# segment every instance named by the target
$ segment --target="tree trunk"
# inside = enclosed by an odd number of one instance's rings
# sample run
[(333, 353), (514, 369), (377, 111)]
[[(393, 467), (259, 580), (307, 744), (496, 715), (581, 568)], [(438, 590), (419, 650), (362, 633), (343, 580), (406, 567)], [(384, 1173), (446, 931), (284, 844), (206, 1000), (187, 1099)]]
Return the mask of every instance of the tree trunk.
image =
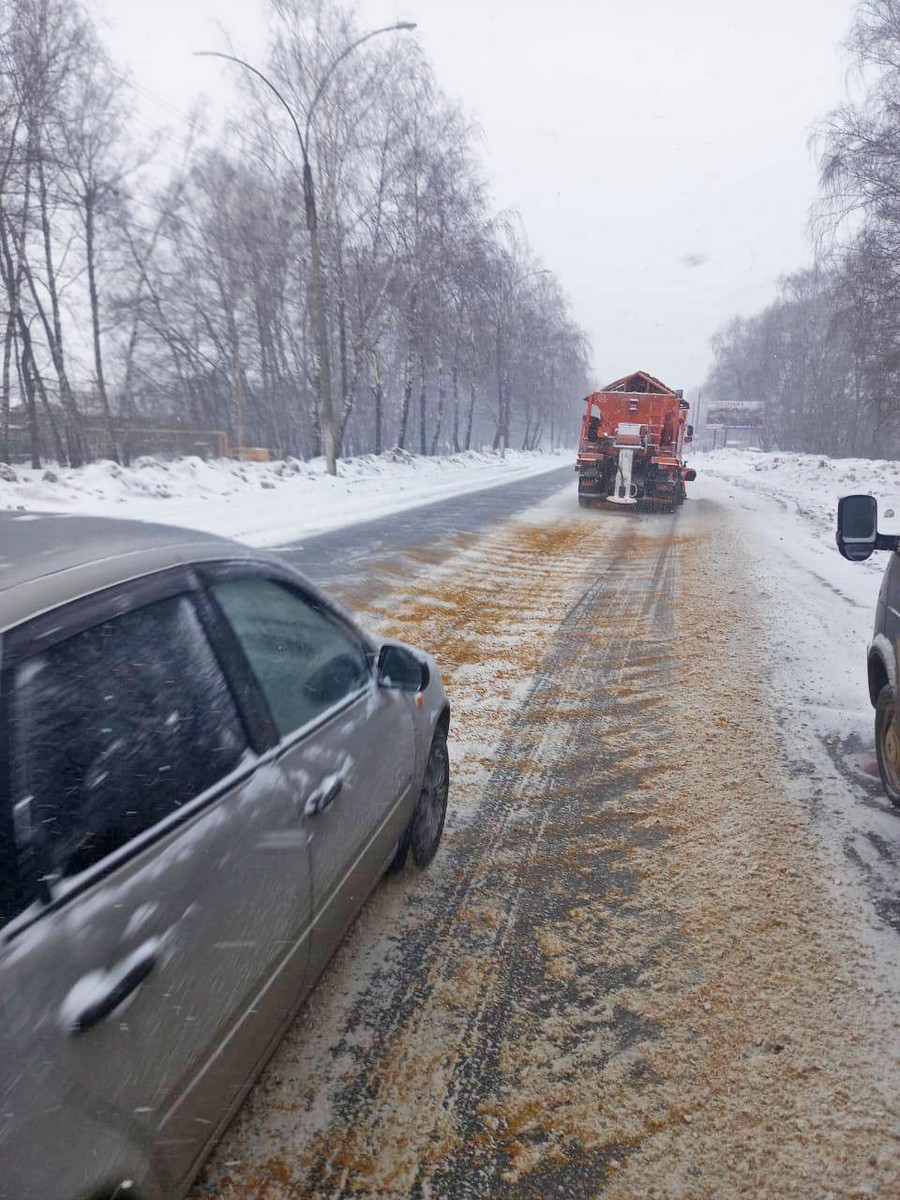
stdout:
[(420, 354), (419, 359), (420, 389), (419, 396), (420, 453), (424, 458), (427, 454), (426, 411), (427, 394), (426, 385), (426, 369), (424, 356)]
[(28, 348), (28, 369), (30, 377), (36, 390), (50, 430), (52, 440), (55, 447), (58, 461), (62, 464), (66, 458), (66, 449), (62, 435), (50, 404), (43, 378), (35, 363), (32, 344), (29, 339)]
[(93, 340), (94, 358), (97, 387), (109, 435), (112, 457), (116, 464), (120, 462), (116, 433), (104, 377), (100, 336), (99, 302), (96, 281), (96, 270), (94, 246), (94, 193), (89, 189), (84, 199), (85, 207), (85, 241)]
[(464, 449), (468, 452), (471, 448), (471, 442), (473, 427), (474, 410), (476, 398), (476, 389), (474, 379), (470, 384), (470, 400), (468, 408), (466, 432)]
[(433, 457), (436, 453), (441, 432), (445, 401), (445, 392), (443, 362), (440, 339), (439, 338), (437, 357), (437, 377), (438, 403), (435, 430), (432, 440), (430, 453)]
[(396, 446), (401, 449), (405, 448), (409, 415), (411, 404), (413, 385), (413, 355), (412, 346), (408, 345), (404, 374), (404, 386), (400, 422)]
[(342, 453), (342, 441), (346, 425), (353, 405), (349, 395), (346, 317), (346, 305), (343, 290), (343, 268), (341, 263), (341, 292), (338, 308), (340, 369), (341, 379), (341, 399), (342, 403), (341, 416), (336, 436), (336, 453), (339, 458)]
[(452, 441), (454, 453), (460, 453), (459, 433), (460, 429), (460, 404), (458, 353), (454, 358), (451, 381), (451, 389), (453, 401), (453, 430)]
[(26, 366), (26, 353), (23, 348), (22, 356), (18, 361), (20, 385), (25, 401), (29, 430), (31, 462), (32, 469), (40, 470), (42, 465), (39, 424), (38, 424), (33, 380)]
[(497, 422), (493, 446), (494, 450), (500, 449), (501, 453), (505, 448), (504, 439), (504, 410), (502, 325), (498, 322), (496, 330), (496, 345), (495, 349), (496, 361), (497, 406)]
[(131, 466), (131, 450), (130, 427), (133, 421), (135, 408), (134, 397), (134, 358), (139, 335), (139, 314), (141, 285), (139, 284), (134, 318), (132, 324), (126, 351), (124, 380), (123, 387), (123, 404), (121, 416), (124, 432), (122, 454), (124, 465)]
[[(14, 351), (21, 392), (21, 370), (16, 343), (18, 325), (20, 320), (23, 277), (23, 254), (18, 252), (18, 261), (14, 262), (6, 216), (0, 208), (0, 271), (8, 293), (9, 311), (4, 352), (3, 381), (3, 421), (2, 436), (4, 451), (2, 457), (9, 457), (9, 428), (11, 397), (11, 360)], [(18, 243), (13, 233), (13, 242), (23, 246), (30, 205), (31, 185), (30, 170), (26, 170)], [(39, 448), (31, 450), (33, 457), (40, 458)]]
[(4, 344), (2, 386), (2, 411), (0, 411), (0, 461), (8, 462), (10, 457), (10, 406), (11, 384), (11, 366), (13, 345), (15, 337), (15, 316), (12, 306), (7, 321)]
[(374, 407), (374, 416), (375, 434), (374, 443), (376, 455), (380, 455), (382, 451), (383, 397), (383, 385), (380, 362), (377, 352), (373, 350), (371, 354), (373, 378), (372, 388)]
[(362, 367), (362, 362), (364, 346), (360, 335), (353, 340), (352, 351), (352, 367), (346, 362), (346, 346), (344, 346), (344, 391), (342, 399), (342, 409), (337, 433), (338, 446), (341, 446), (354, 408)]
[(246, 399), (245, 379), (242, 366), (240, 335), (235, 314), (231, 304), (227, 302), (225, 292), (220, 283), (219, 291), (225, 316), (231, 374), (232, 378), (231, 417), (229, 424), (235, 435), (238, 458), (241, 459), (245, 440)]
[(60, 398), (66, 417), (66, 435), (69, 448), (69, 462), (74, 467), (82, 467), (87, 460), (81, 417), (66, 371), (58, 290), (52, 251), (47, 187), (40, 147), (38, 143), (36, 158), (36, 172), (38, 184), (38, 195), (44, 254), (47, 276), (45, 282), (50, 301), (52, 325), (39, 301), (31, 272), (27, 272), (31, 292), (45, 328), (49, 347), (60, 390)]

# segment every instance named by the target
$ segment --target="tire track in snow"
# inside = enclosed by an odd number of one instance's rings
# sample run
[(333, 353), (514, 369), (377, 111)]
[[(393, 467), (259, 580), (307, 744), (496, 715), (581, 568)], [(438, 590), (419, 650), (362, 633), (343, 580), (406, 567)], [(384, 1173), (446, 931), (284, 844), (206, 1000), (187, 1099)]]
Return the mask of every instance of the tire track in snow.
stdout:
[[(467, 940), (484, 952), (504, 944), (501, 934), (486, 942), (472, 926), (482, 917), (472, 909), (472, 893), (491, 892), (493, 874), (505, 879), (503, 895), (509, 894), (504, 859), (515, 864), (516, 848), (529, 834), (529, 815), (555, 776), (508, 804), (512, 782), (524, 776), (509, 763), (523, 748), (536, 764), (559, 755), (551, 714), (564, 724), (597, 716), (595, 702), (584, 710), (583, 697), (559, 686), (553, 659), (531, 688), (526, 706), (531, 716), (500, 750), (496, 787), (472, 824), (451, 840), (436, 889), (433, 874), (380, 889), (370, 908), (391, 894), (402, 929), (381, 931), (365, 948), (351, 945), (341, 953), (357, 957), (363, 980), (339, 1036), (328, 1046), (304, 1044), (302, 1031), (295, 1050), (290, 1035), (258, 1087), (259, 1101), (248, 1104), (207, 1173), (211, 1191), (200, 1185), (196, 1195), (276, 1196), (298, 1187), (311, 1194), (405, 1194), (429, 1183), (413, 1183), (421, 1158), (387, 1151), (383, 1141), (397, 1138), (411, 1086), (400, 1079), (407, 1066), (415, 1073), (423, 1063), (403, 1058), (411, 1021), (419, 1020), (415, 1036), (427, 1039), (428, 1004), (445, 1017), (458, 972), (466, 970)], [(478, 647), (478, 623), (490, 629), (494, 604), (508, 623), (546, 622), (546, 592), (580, 593), (562, 624), (568, 662), (584, 661), (608, 597), (625, 613), (636, 607), (631, 547), (636, 525), (581, 519), (562, 532), (513, 527), (460, 554), (469, 564), (462, 603), (435, 607), (426, 587), (420, 591), (421, 614), (413, 601), (397, 634), (414, 638), (416, 626), (436, 632), (443, 661), (460, 649), (461, 675)], [(462, 1063), (491, 1006), (476, 1000), (451, 1019), (449, 1060)], [(448, 1068), (445, 1091), (427, 1086), (414, 1120), (438, 1113), (448, 1127), (458, 1123), (451, 1101), (465, 1077)], [(644, 703), (635, 696), (623, 700), (633, 717), (639, 715)], [(668, 543), (654, 565), (671, 582), (671, 570), (664, 570)], [(451, 1153), (455, 1135), (444, 1130), (443, 1153)], [(637, 674), (649, 670), (638, 654), (630, 669)], [(548, 571), (569, 577), (550, 589)], [(403, 883), (414, 892), (412, 904), (403, 905)], [(253, 1152), (247, 1155), (247, 1132), (252, 1129)], [(490, 852), (491, 870), (477, 870)], [(363, 940), (357, 925), (348, 942)], [(586, 590), (577, 583), (593, 576)], [(333, 1077), (346, 1074), (346, 1085)]]
[[(558, 643), (535, 682), (498, 756), (499, 762), (481, 810), (450, 851), (441, 889), (417, 888), (429, 916), (403, 931), (402, 947), (378, 945), (386, 961), (358, 997), (345, 1022), (343, 1036), (329, 1054), (347, 1073), (347, 1084), (329, 1090), (327, 1119), (308, 1121), (313, 1133), (297, 1154), (263, 1162), (231, 1183), (224, 1172), (223, 1195), (283, 1195), (278, 1180), (317, 1195), (415, 1194), (428, 1186), (428, 1167), (451, 1154), (466, 1121), (465, 1098), (473, 1088), (466, 1072), (516, 990), (516, 972), (496, 968), (513, 941), (527, 935), (533, 886), (522, 881), (536, 868), (534, 849), (571, 800), (558, 809), (547, 806), (547, 793), (560, 783), (571, 789), (559, 764), (561, 735), (595, 724), (609, 706), (609, 679), (626, 671), (631, 641), (647, 617), (643, 589), (634, 585), (634, 526), (580, 522), (562, 538), (557, 531), (548, 541), (558, 543), (556, 556), (550, 556), (545, 536), (528, 550), (518, 529), (499, 571), (470, 591), (476, 608), (507, 585), (524, 585), (526, 595), (569, 564), (575, 576), (594, 577), (562, 622)], [(405, 1046), (429, 1041), (427, 1025), (437, 1013), (451, 1018), (448, 1054), (438, 1087), (409, 1105), (422, 1059), (412, 1060)], [(418, 1123), (438, 1115), (440, 1154), (393, 1154), (383, 1146), (401, 1127), (404, 1105)], [(504, 987), (454, 1014), (450, 1000), (460, 972), (470, 971), (475, 956)], [(468, 638), (472, 606), (456, 611), (440, 628), (446, 654)], [(671, 536), (648, 562), (647, 577), (672, 581)], [(471, 897), (488, 896), (494, 922), (497, 910), (507, 910), (488, 937)], [(584, 704), (578, 672), (599, 677), (603, 691)], [(299, 1105), (323, 1106), (298, 1079)], [(645, 673), (649, 665), (637, 654), (629, 669)], [(414, 1182), (421, 1161), (427, 1162), (421, 1180)], [(637, 716), (641, 706), (631, 699), (625, 701)], [(518, 849), (529, 844), (530, 855), (523, 861)], [(234, 1160), (234, 1147), (223, 1156)]]
[[(623, 1151), (604, 1144), (589, 1151), (541, 1120), (543, 1103), (515, 1111), (516, 1061), (504, 1061), (504, 1049), (535, 1042), (553, 1011), (578, 1014), (581, 1025), (550, 1048), (564, 1062), (556, 1077), (563, 1090), (576, 1085), (581, 1072), (594, 1066), (591, 1054), (578, 1055), (576, 1044), (600, 1028), (608, 1035), (611, 1053), (654, 1034), (644, 1022), (630, 1020), (627, 1011), (592, 1013), (567, 979), (548, 976), (546, 956), (539, 945), (539, 933), (569, 919), (573, 903), (602, 903), (613, 883), (620, 899), (634, 888), (627, 857), (639, 839), (647, 846), (655, 839), (622, 825), (623, 846), (616, 857), (573, 863), (573, 849), (610, 794), (631, 791), (652, 764), (620, 766), (604, 745), (607, 722), (633, 728), (642, 718), (645, 736), (647, 711), (668, 675), (665, 636), (648, 638), (655, 646), (648, 655), (646, 617), (663, 620), (663, 635), (671, 632), (675, 576), (672, 533), (648, 555), (629, 532), (619, 538), (613, 558), (560, 627), (558, 638), (501, 756), (530, 760), (530, 772), (500, 767), (491, 780), (492, 808), (509, 809), (524, 792), (530, 802), (525, 827), (508, 828), (482, 862), (483, 886), (491, 886), (509, 916), (492, 948), (496, 968), (483, 1002), (470, 1026), (467, 1051), (459, 1060), (450, 1097), (459, 1136), (458, 1150), (431, 1178), (420, 1176), (414, 1193), (465, 1197), (574, 1195), (594, 1192), (604, 1177), (609, 1159)], [(558, 684), (588, 679), (600, 686), (575, 720), (560, 719), (555, 711), (571, 702)], [(640, 962), (607, 972), (592, 966), (581, 973), (598, 993), (640, 973)], [(563, 860), (580, 884), (575, 898), (567, 886), (549, 888), (547, 861)], [(493, 876), (497, 854), (518, 860), (502, 896), (498, 897)], [(634, 674), (641, 675), (642, 704), (622, 700)], [(598, 637), (599, 621), (607, 626)]]
[[(448, 1056), (443, 1058), (440, 1087), (408, 1107), (417, 1122), (416, 1139), (406, 1132), (406, 1154), (399, 1173), (405, 1184), (395, 1193), (417, 1195), (433, 1186), (439, 1194), (470, 1194), (461, 1179), (448, 1188), (439, 1177), (429, 1185), (429, 1176), (436, 1163), (470, 1141), (472, 1122), (467, 1112), (476, 1093), (470, 1067), (481, 1061), (484, 1077), (490, 1076), (492, 1034), (500, 1025), (515, 982), (525, 982), (512, 961), (527, 905), (523, 905), (524, 877), (545, 834), (551, 811), (544, 803), (556, 784), (552, 766), (559, 752), (553, 721), (555, 707), (571, 707), (573, 695), (561, 684), (588, 659), (596, 631), (598, 606), (608, 622), (629, 608), (642, 617), (643, 591), (633, 587), (633, 530), (625, 527), (601, 556), (602, 568), (563, 620), (553, 649), (517, 713), (513, 729), (501, 745), (487, 793), (453, 868), (456, 883), (428, 905), (442, 915), (405, 946), (405, 994), (415, 1009), (395, 995), (367, 1063), (357, 1062), (357, 1072), (335, 1101), (346, 1142), (330, 1132), (327, 1155), (319, 1157), (305, 1182), (311, 1194), (335, 1196), (383, 1195), (400, 1181), (393, 1155), (384, 1167), (375, 1167), (385, 1130), (395, 1124), (414, 1076), (433, 1077), (418, 1049), (430, 1040), (428, 1029), (436, 1008), (446, 1013), (454, 1007)], [(603, 688), (623, 652), (617, 638), (596, 674)], [(461, 967), (470, 975), (479, 967), (477, 988), (468, 979), (463, 1004), (455, 1005), (452, 997)], [(449, 1121), (451, 1133), (438, 1138), (441, 1154), (435, 1157), (428, 1121), (436, 1116)], [(364, 997), (352, 1023), (371, 1015), (371, 997)], [(592, 719), (608, 704), (591, 702)], [(519, 855), (522, 846), (531, 848), (523, 861)], [(489, 911), (479, 908), (486, 897)], [(522, 578), (521, 562), (514, 573)]]

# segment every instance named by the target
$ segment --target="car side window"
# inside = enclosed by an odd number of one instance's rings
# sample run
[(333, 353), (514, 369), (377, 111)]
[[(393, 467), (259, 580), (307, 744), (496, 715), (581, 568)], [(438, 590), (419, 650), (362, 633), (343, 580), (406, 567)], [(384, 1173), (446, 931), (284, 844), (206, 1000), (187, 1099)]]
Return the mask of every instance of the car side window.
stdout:
[(138, 609), (77, 634), (22, 662), (14, 672), (11, 700), (12, 718), (11, 749), (13, 796), (20, 817), (53, 875), (66, 877), (85, 869), (197, 796), (236, 767), (248, 747), (239, 716), (190, 599), (179, 595)]
[(214, 585), (212, 592), (238, 638), (269, 705), (279, 734), (285, 737), (370, 683), (371, 675), (365, 651), (335, 618), (286, 586), (272, 579), (248, 578)]

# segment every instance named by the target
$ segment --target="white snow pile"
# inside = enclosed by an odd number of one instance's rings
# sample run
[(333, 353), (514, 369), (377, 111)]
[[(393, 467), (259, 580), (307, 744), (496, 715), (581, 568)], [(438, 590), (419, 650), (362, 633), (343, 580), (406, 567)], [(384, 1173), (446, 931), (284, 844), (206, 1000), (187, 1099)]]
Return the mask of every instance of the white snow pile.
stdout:
[(747, 620), (754, 623), (772, 665), (785, 722), (797, 740), (804, 725), (818, 738), (842, 740), (855, 730), (871, 746), (871, 708), (867, 691), (866, 648), (872, 633), (876, 602), (888, 555), (875, 552), (867, 562), (851, 563), (840, 556), (835, 543), (837, 503), (842, 494), (873, 493), (879, 501), (879, 527), (882, 532), (900, 532), (900, 520), (887, 514), (900, 512), (900, 464), (886, 460), (831, 459), (822, 456), (734, 449), (698, 455), (691, 460), (699, 475), (688, 491), (699, 507), (710, 500), (723, 509), (748, 577)]
[(558, 468), (575, 459), (573, 452), (467, 452), (454, 455), (422, 458), (397, 449), (382, 454), (340, 460), (336, 477), (328, 476), (323, 458), (303, 462), (290, 458), (278, 462), (259, 463), (222, 460), (138, 458), (129, 469), (104, 460), (79, 469), (52, 467), (42, 470), (0, 464), (0, 509), (77, 512), (168, 523), (239, 538), (257, 546), (270, 546), (338, 527), (356, 523), (465, 492), (474, 491)]
[(689, 494), (695, 495), (704, 491), (702, 480), (711, 477), (734, 488), (733, 498), (743, 502), (744, 506), (759, 509), (759, 501), (768, 500), (766, 526), (770, 539), (797, 541), (798, 521), (805, 532), (804, 540), (828, 550), (827, 560), (843, 579), (862, 573), (881, 577), (886, 561), (883, 555), (876, 554), (864, 564), (846, 564), (837, 554), (835, 536), (838, 501), (842, 495), (861, 493), (875, 496), (879, 504), (879, 530), (884, 533), (900, 533), (900, 462), (852, 458), (840, 459), (820, 455), (732, 449), (695, 455), (690, 463), (698, 469), (698, 485), (688, 485)]

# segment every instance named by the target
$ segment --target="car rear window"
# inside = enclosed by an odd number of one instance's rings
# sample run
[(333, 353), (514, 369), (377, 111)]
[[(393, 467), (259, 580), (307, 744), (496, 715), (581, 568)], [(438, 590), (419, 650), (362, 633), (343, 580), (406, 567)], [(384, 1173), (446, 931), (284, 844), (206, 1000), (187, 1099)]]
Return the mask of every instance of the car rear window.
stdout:
[(11, 753), (13, 792), (19, 826), (26, 825), (54, 876), (71, 876), (105, 856), (197, 796), (235, 768), (246, 748), (245, 736), (230, 693), (209, 646), (191, 601), (184, 595), (152, 604), (84, 631), (19, 664), (13, 680)]

